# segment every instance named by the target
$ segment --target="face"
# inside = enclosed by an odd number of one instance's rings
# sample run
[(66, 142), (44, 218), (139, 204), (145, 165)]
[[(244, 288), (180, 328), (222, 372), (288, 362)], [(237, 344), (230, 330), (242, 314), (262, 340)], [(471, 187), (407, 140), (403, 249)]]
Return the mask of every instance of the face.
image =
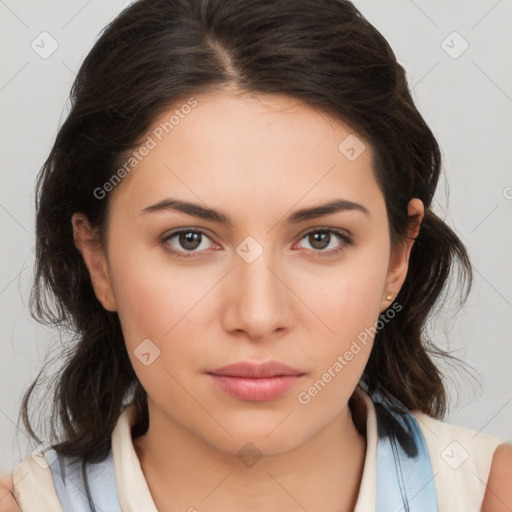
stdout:
[[(151, 414), (172, 422), (223, 451), (234, 453), (249, 440), (265, 453), (280, 453), (302, 444), (347, 410), (347, 403), (365, 367), (372, 345), (372, 331), (380, 312), (390, 306), (384, 296), (397, 294), (406, 274), (410, 244), (392, 253), (385, 202), (372, 171), (372, 148), (359, 138), (355, 147), (350, 128), (288, 97), (219, 92), (195, 96), (196, 104), (167, 132), (161, 128), (179, 106), (174, 107), (156, 119), (145, 139), (148, 152), (111, 193), (106, 253), (85, 241), (78, 215), (74, 216), (75, 240), (89, 268), (97, 296), (106, 308), (118, 312), (132, 365), (148, 396)], [(242, 398), (223, 391), (208, 372), (239, 361), (259, 363), (271, 360), (280, 362), (300, 371), (301, 377), (289, 380), (291, 386), (275, 398)], [(344, 200), (340, 209), (318, 217), (297, 212)], [(185, 213), (175, 206), (163, 208), (163, 201), (191, 202), (198, 207)], [(218, 215), (196, 216), (202, 209), (214, 210)]]

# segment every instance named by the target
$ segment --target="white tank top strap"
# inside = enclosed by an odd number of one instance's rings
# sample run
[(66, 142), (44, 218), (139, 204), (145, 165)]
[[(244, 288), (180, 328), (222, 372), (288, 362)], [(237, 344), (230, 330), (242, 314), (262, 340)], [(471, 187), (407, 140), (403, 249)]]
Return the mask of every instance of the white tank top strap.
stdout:
[(429, 451), (439, 507), (439, 511), (462, 512), (480, 512), (491, 468), (494, 452), (499, 445), (505, 443), (504, 439), (467, 428), (443, 422), (435, 419), (420, 411), (413, 411), (412, 415), (416, 418), (425, 438)]

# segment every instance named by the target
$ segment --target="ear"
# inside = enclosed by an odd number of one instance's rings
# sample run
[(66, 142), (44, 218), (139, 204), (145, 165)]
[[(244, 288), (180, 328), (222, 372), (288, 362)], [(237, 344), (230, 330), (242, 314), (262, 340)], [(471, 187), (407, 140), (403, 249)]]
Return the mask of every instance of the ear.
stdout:
[(75, 213), (72, 217), (72, 221), (74, 241), (75, 245), (82, 255), (90, 276), (93, 287), (97, 298), (108, 311), (116, 311), (116, 304), (107, 265), (107, 258), (104, 250), (99, 241), (96, 230), (92, 228), (86, 216), (81, 213)]
[(410, 253), (415, 240), (419, 233), (421, 223), (424, 216), (424, 207), (422, 201), (417, 198), (412, 198), (408, 205), (408, 217), (407, 236), (405, 241), (397, 246), (392, 252), (390, 259), (386, 281), (381, 304), (381, 312), (388, 308), (399, 292), (405, 280), (408, 270)]

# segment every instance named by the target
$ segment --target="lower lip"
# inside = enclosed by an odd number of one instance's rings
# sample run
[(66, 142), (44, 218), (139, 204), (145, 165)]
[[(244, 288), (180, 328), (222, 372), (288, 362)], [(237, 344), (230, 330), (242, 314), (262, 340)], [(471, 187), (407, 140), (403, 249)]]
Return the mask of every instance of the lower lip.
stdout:
[(244, 400), (257, 401), (269, 401), (277, 398), (296, 385), (305, 375), (278, 376), (265, 378), (251, 378), (235, 377), (220, 375), (208, 374), (219, 388), (231, 395)]

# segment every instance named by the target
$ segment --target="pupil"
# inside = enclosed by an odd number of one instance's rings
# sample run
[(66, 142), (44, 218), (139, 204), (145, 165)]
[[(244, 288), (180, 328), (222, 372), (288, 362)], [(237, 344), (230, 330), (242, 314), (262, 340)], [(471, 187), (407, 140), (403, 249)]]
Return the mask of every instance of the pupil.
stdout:
[(194, 249), (198, 247), (199, 244), (197, 242), (200, 237), (200, 233), (188, 232), (186, 233), (182, 233), (180, 242), (184, 248), (190, 249)]
[[(316, 232), (311, 235), (313, 240), (312, 245), (314, 247), (317, 249), (322, 249), (328, 246), (330, 235), (329, 233), (325, 232)], [(324, 237), (324, 241), (322, 243), (322, 237)], [(319, 241), (321, 242), (318, 246), (317, 242)]]

